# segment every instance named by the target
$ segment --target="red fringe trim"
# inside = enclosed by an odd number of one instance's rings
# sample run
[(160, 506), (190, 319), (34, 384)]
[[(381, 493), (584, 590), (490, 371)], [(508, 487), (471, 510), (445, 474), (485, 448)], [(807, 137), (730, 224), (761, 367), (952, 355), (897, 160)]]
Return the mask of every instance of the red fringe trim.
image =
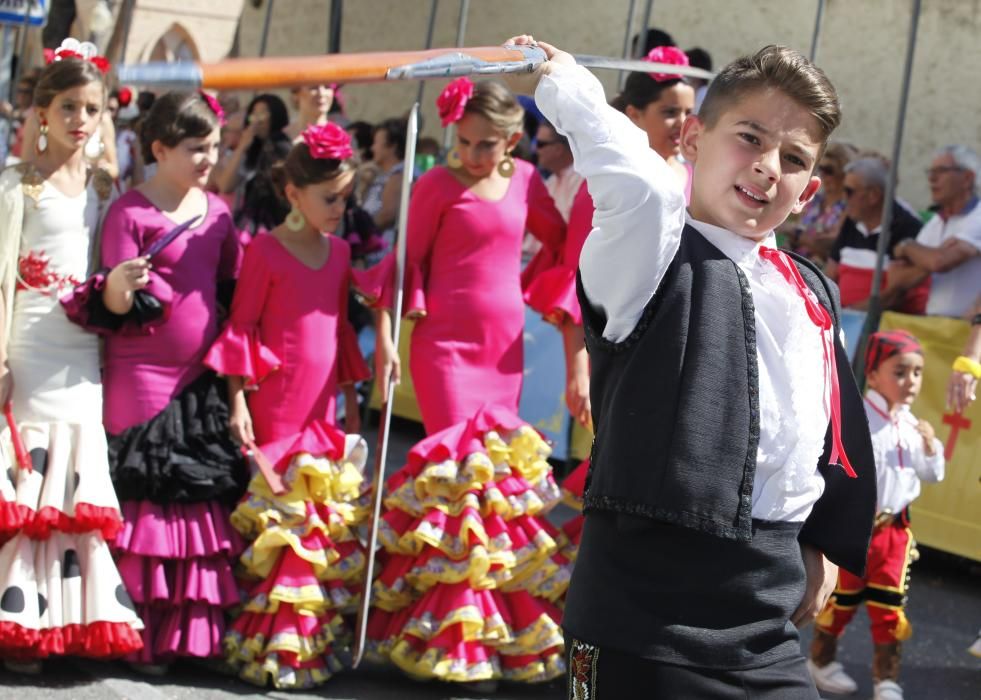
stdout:
[(14, 534), (25, 526), (31, 519), (33, 515), (33, 510), (27, 506), (15, 502), (7, 501), (2, 501), (0, 504), (0, 533), (9, 534)]
[(143, 644), (140, 633), (127, 623), (100, 621), (85, 625), (74, 624), (63, 627), (40, 630), (30, 630), (12, 622), (0, 622), (0, 653), (7, 658), (22, 660), (45, 658), (51, 655), (72, 655), (99, 658), (112, 658), (126, 655), (142, 648)]
[(76, 506), (76, 513), (73, 518), (54, 507), (47, 506), (38, 511), (30, 521), (23, 526), (25, 533), (33, 539), (49, 539), (52, 529), (67, 533), (83, 533), (96, 530), (100, 531), (104, 540), (111, 542), (122, 528), (123, 524), (119, 513), (115, 508), (95, 506), (90, 504), (82, 503)]

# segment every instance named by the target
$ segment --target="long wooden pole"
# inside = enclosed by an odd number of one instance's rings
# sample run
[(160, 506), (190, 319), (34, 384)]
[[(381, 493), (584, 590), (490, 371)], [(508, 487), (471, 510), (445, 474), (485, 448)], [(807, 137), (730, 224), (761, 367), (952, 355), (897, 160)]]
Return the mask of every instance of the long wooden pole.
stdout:
[[(372, 585), (384, 486), (384, 473), (388, 449), (395, 385), (390, 379), (386, 394), (387, 399), (382, 405), (373, 478), (372, 507), (361, 598), (357, 617), (355, 643), (352, 665), (356, 668), (363, 658), (367, 640), (367, 625), (371, 602)], [(409, 201), (418, 132), (418, 120), (419, 104), (415, 103), (410, 111), (407, 126), (406, 148), (400, 202), (396, 247), (395, 291), (392, 312), (392, 336), (394, 347), (398, 348), (400, 337), (408, 219), (410, 214)]]
[[(466, 75), (497, 75), (507, 73), (530, 72), (546, 60), (544, 51), (534, 46), (489, 46), (483, 47), (446, 48), (415, 51), (355, 53), (294, 57), (235, 58), (213, 63), (154, 63), (120, 66), (117, 73), (122, 84), (178, 89), (204, 88), (218, 90), (270, 89), (337, 82), (376, 82), (402, 80), (442, 79)], [(596, 56), (575, 55), (577, 62), (587, 67), (619, 70), (672, 73), (711, 79), (714, 73), (691, 67)]]

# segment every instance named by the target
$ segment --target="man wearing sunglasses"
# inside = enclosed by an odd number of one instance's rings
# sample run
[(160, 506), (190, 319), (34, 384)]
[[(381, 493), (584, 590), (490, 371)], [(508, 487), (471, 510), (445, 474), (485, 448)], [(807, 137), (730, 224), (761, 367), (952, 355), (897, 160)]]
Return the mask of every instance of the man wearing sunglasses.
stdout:
[(981, 166), (981, 161), (973, 150), (963, 145), (951, 145), (938, 150), (926, 172), (933, 201), (938, 210), (937, 215), (925, 224), (915, 241), (902, 240), (893, 248), (893, 257), (907, 262), (906, 269), (900, 270), (906, 289), (928, 276), (932, 279), (926, 314), (954, 317), (966, 317), (974, 301), (981, 292), (981, 208), (977, 194), (977, 175)]
[[(876, 262), (884, 199), (889, 169), (885, 161), (876, 157), (864, 157), (847, 163), (844, 169), (843, 191), (846, 204), (846, 218), (831, 249), (825, 273), (840, 284), (842, 306), (861, 309), (867, 308)], [(922, 227), (921, 221), (904, 206), (894, 199), (892, 205), (891, 241), (894, 245), (902, 241), (914, 240)], [(889, 284), (888, 274), (883, 281), (884, 285), (882, 300), (884, 308), (894, 308), (911, 313), (923, 313), (926, 302), (926, 289), (919, 294), (904, 294), (904, 290)], [(919, 286), (910, 291), (920, 291)]]

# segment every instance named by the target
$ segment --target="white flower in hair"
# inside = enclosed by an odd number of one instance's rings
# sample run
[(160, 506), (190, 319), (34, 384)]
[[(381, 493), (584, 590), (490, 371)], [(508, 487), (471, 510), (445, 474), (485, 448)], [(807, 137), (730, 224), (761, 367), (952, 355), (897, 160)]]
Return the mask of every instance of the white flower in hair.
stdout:
[(63, 40), (57, 50), (44, 49), (46, 63), (56, 62), (66, 58), (75, 58), (90, 61), (96, 65), (102, 73), (106, 73), (109, 68), (109, 62), (103, 57), (98, 55), (98, 50), (95, 44), (88, 42), (82, 42), (70, 37)]

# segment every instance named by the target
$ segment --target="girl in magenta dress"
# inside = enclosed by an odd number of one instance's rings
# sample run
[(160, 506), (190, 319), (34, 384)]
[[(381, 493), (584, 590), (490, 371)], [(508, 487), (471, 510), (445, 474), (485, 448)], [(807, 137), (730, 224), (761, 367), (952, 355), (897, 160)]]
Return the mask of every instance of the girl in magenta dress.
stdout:
[[(543, 250), (531, 261), (522, 276), (525, 301), (548, 321), (558, 326), (563, 335), (567, 378), (566, 401), (572, 417), (589, 430), (592, 424), (589, 400), (589, 363), (584, 340), (581, 311), (576, 292), (576, 276), (581, 251), (592, 226), (594, 207), (585, 182), (576, 194), (570, 216), (565, 247), (558, 258)], [(694, 89), (677, 74), (631, 73), (628, 77), (623, 92), (612, 102), (647, 134), (649, 145), (669, 164), (685, 186), (686, 197), (690, 196), (691, 164), (679, 162), (681, 129), (694, 108)], [(590, 460), (584, 460), (562, 483), (563, 498), (568, 505), (581, 511)], [(579, 515), (563, 523), (563, 557), (575, 561), (584, 518)], [(686, 66), (690, 63), (685, 53), (671, 46), (653, 48), (645, 60)]]
[(349, 135), (331, 122), (306, 129), (284, 162), (285, 196), (293, 207), (285, 223), (255, 238), (248, 248), (226, 328), (207, 355), (206, 363), (229, 378), (232, 434), (269, 466), (252, 477), (247, 494), (232, 515), (232, 524), (252, 542), (240, 560), (248, 591), (243, 612), (235, 619), (225, 639), (227, 657), (245, 679), (261, 686), (271, 681), (276, 688), (306, 688), (326, 681), (340, 666), (334, 649), (350, 635), (342, 615), (356, 610), (365, 553), (351, 529), (365, 513), (358, 503), (366, 454), (365, 441), (334, 428), (337, 390), (345, 390), (347, 431), (359, 430), (355, 383), (370, 376), (347, 318), (347, 300), (351, 283), (350, 248), (344, 240), (325, 233), (337, 227), (352, 189), (355, 169)]
[[(102, 237), (102, 264), (116, 268), (107, 276), (102, 300), (117, 322), (106, 340), (104, 425), (108, 434), (113, 482), (122, 505), (125, 527), (115, 543), (120, 571), (145, 623), (143, 651), (128, 658), (141, 671), (161, 674), (175, 657), (220, 657), (226, 609), (240, 602), (231, 565), (240, 550), (240, 541), (228, 524), (230, 507), (245, 489), (245, 461), (227, 434), (228, 411), (221, 381), (203, 365), (202, 358), (219, 332), (219, 294), (233, 282), (242, 258), (239, 234), (223, 201), (202, 189), (215, 159), (220, 116), (202, 95), (170, 93), (156, 100), (143, 128), (144, 158), (158, 167), (152, 179), (119, 198), (108, 211)], [(196, 218), (196, 222), (151, 258), (146, 255), (177, 223)]]
[[(528, 229), (552, 250), (561, 247), (565, 225), (533, 166), (509, 156), (520, 137), (523, 112), (511, 94), (496, 82), (475, 85), (465, 78), (451, 83), (438, 100), (444, 125), (456, 121), (456, 147), (446, 167), (433, 168), (414, 187), (408, 223), (405, 312), (418, 318), (411, 341), (411, 372), (428, 437), (411, 451), (407, 465), (389, 480), (379, 536), (385, 550), (384, 564), (373, 590), (375, 606), (368, 631), (375, 651), (412, 675), (458, 682), (492, 681), (501, 678), (530, 681), (552, 679), (563, 672), (562, 639), (553, 604), (567, 581), (550, 560), (556, 550), (555, 533), (539, 516), (559, 498), (546, 458), (550, 450), (538, 434), (516, 416), (522, 378), (523, 306), (520, 284), (521, 239)], [(387, 311), (381, 312), (378, 373), (382, 384), (395, 363)]]

